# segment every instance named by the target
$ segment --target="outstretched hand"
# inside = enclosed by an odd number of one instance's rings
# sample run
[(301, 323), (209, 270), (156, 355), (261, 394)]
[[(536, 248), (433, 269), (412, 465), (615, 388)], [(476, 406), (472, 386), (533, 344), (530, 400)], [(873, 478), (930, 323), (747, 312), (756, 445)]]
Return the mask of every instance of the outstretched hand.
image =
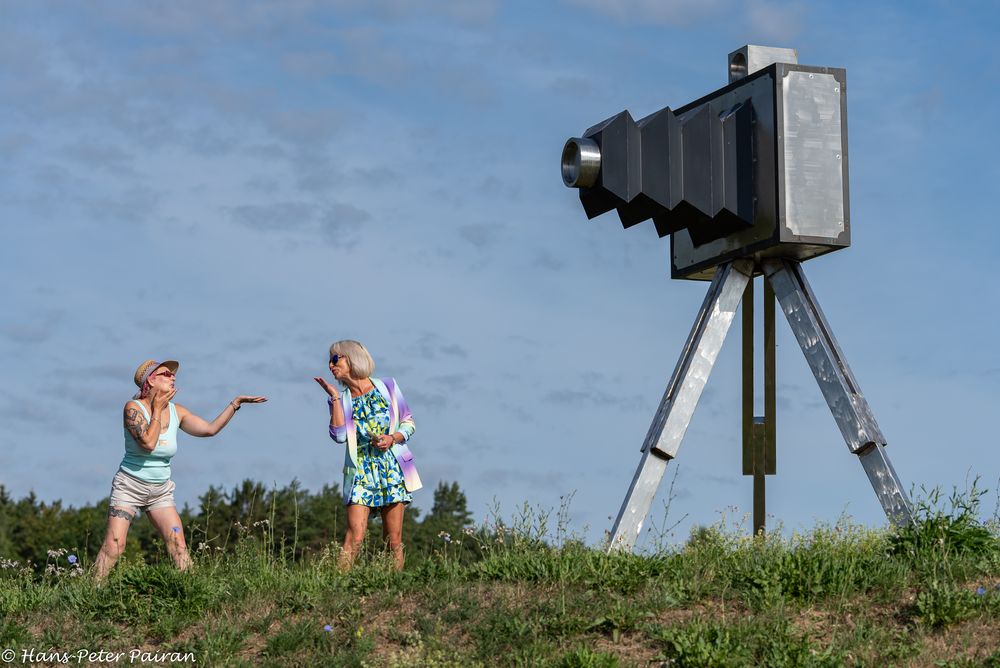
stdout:
[(235, 406), (240, 406), (245, 403), (262, 403), (267, 401), (267, 398), (263, 396), (258, 396), (240, 395), (234, 400)]
[(340, 396), (340, 392), (332, 385), (326, 380), (320, 377), (314, 377), (314, 379), (326, 392), (330, 397), (335, 398)]

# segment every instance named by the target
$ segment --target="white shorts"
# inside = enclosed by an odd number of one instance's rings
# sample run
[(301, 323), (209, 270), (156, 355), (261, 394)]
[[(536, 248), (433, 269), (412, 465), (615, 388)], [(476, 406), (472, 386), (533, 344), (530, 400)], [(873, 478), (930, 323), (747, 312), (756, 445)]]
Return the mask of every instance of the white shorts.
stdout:
[(173, 493), (175, 489), (175, 484), (172, 479), (160, 484), (145, 482), (120, 470), (113, 477), (109, 506), (128, 509), (135, 513), (139, 510), (146, 511), (162, 507), (176, 506)]

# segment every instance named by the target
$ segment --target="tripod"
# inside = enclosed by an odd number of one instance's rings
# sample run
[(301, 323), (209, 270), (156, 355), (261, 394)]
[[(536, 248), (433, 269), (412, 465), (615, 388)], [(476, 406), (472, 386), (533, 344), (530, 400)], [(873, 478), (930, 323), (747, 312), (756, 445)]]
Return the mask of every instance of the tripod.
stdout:
[[(610, 550), (632, 550), (669, 462), (675, 457), (695, 409), (741, 301), (744, 301), (744, 472), (754, 474), (754, 532), (764, 529), (764, 475), (774, 471), (774, 359), (773, 298), (765, 297), (765, 417), (752, 418), (752, 337), (748, 346), (747, 332), (752, 325), (752, 293), (753, 259), (740, 259), (719, 265), (642, 446), (641, 459), (611, 533)], [(767, 258), (759, 263), (769, 290), (779, 302), (851, 453), (857, 455), (889, 520), (897, 525), (912, 522), (912, 506), (885, 451), (886, 442), (806, 279), (799, 261), (785, 258)]]

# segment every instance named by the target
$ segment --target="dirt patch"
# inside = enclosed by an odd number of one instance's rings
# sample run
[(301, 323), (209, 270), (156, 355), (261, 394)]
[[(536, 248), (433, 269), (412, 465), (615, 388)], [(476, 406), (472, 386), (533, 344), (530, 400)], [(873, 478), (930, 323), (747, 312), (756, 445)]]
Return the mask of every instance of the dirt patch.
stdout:
[(639, 666), (646, 666), (656, 663), (655, 657), (660, 653), (660, 649), (650, 645), (647, 637), (641, 633), (631, 633), (627, 632), (620, 634), (617, 641), (606, 635), (602, 635), (590, 637), (583, 636), (573, 640), (575, 646), (583, 645), (595, 651), (613, 655), (628, 665)]
[(923, 652), (907, 665), (912, 667), (932, 665), (938, 661), (954, 660), (961, 657), (976, 663), (983, 661), (1000, 650), (1000, 624), (997, 620), (977, 619), (948, 627), (944, 631), (928, 633), (922, 637)]

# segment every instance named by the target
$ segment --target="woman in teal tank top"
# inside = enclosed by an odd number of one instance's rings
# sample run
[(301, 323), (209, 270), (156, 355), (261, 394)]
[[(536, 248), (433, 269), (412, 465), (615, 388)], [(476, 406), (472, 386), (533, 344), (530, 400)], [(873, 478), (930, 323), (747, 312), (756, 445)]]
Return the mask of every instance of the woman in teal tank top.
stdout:
[(134, 381), (139, 390), (125, 406), (123, 411), (125, 452), (118, 471), (113, 479), (106, 536), (94, 567), (96, 578), (104, 579), (124, 550), (129, 527), (139, 510), (144, 511), (166, 542), (168, 551), (178, 568), (185, 570), (191, 565), (182, 524), (173, 498), (174, 484), (171, 478), (170, 461), (177, 451), (177, 429), (194, 436), (204, 437), (213, 436), (221, 431), (244, 403), (260, 403), (266, 401), (266, 397), (241, 395), (232, 400), (215, 419), (210, 422), (194, 414), (184, 407), (171, 401), (176, 393), (175, 379), (179, 364), (175, 361), (159, 362), (148, 360), (139, 365), (134, 376)]

